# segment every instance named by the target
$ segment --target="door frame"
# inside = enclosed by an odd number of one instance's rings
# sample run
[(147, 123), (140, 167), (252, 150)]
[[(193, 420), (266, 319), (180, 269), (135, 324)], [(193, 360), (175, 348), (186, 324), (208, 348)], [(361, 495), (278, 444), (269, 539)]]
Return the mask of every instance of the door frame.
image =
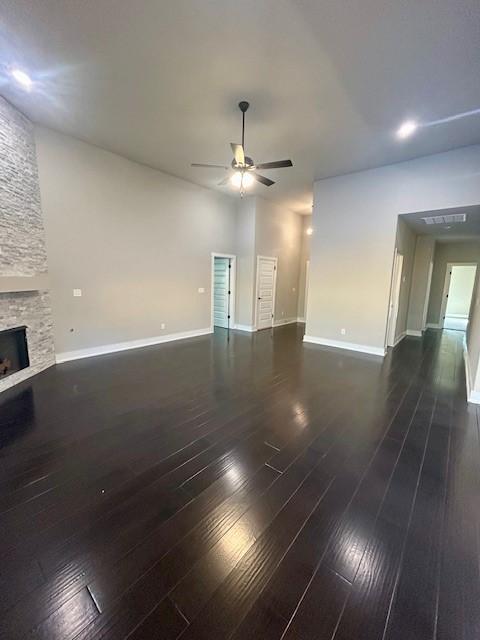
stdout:
[(422, 332), (426, 330), (427, 327), (428, 311), (430, 299), (431, 287), (433, 273), (434, 261), (432, 257), (429, 264), (429, 268), (427, 278), (427, 285), (424, 303), (424, 308), (422, 318)]
[(305, 265), (305, 281), (304, 304), (303, 319), (305, 323), (306, 321), (307, 314), (308, 292), (309, 287), (310, 267), (310, 259), (307, 259)]
[[(398, 318), (400, 295), (402, 280), (404, 255), (399, 252), (397, 248), (395, 248), (394, 255), (389, 302), (387, 324), (386, 342), (387, 346), (394, 347), (396, 339), (396, 326)], [(398, 289), (396, 289), (397, 281), (398, 283)]]
[(215, 258), (228, 258), (231, 260), (230, 276), (229, 288), (230, 292), (229, 307), (230, 322), (229, 323), (229, 329), (233, 329), (235, 325), (235, 309), (236, 287), (236, 255), (217, 252), (211, 252), (211, 266), (210, 309), (211, 320), (210, 327), (212, 333), (214, 330), (214, 276)]
[[(440, 312), (440, 316), (438, 319), (438, 325), (440, 329), (444, 329), (444, 324), (449, 291), (451, 278), (451, 271), (454, 266), (474, 266), (478, 271), (478, 263), (474, 262), (447, 262), (443, 289), (442, 296), (442, 300)], [(473, 296), (473, 288), (472, 290), (472, 298)]]
[(274, 272), (273, 293), (272, 316), (272, 323), (270, 328), (273, 328), (275, 319), (276, 288), (277, 282), (278, 261), (278, 257), (272, 256), (257, 255), (256, 267), (255, 280), (256, 281), (255, 288), (255, 305), (254, 328), (256, 330), (258, 330), (258, 303), (259, 295), (258, 297), (259, 281), (259, 264), (261, 259), (267, 260), (272, 260), (275, 264)]

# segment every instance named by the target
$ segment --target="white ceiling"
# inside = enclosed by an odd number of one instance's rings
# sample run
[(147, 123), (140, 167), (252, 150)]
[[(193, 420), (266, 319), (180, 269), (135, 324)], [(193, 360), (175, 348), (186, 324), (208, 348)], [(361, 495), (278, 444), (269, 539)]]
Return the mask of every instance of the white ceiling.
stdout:
[(13, 86), (5, 73), (1, 79), (0, 92), (33, 120), (167, 172), (213, 188), (222, 176), (222, 172), (190, 168), (190, 162), (230, 163), (229, 141), (239, 142), (241, 121), (236, 102), (245, 98), (253, 104), (247, 115), (246, 151), (258, 162), (292, 157), (295, 168), (264, 172), (279, 183), (269, 188), (258, 185), (254, 190), (297, 211), (311, 213), (312, 180), (372, 167), (480, 142), (480, 115), (442, 125), (422, 128), (415, 137), (400, 144), (393, 135), (398, 125), (409, 116), (427, 122), (480, 107), (480, 1), (474, 0), (98, 0), (0, 0), (0, 56), (4, 70), (11, 64), (20, 65), (36, 79), (35, 90), (28, 94)]

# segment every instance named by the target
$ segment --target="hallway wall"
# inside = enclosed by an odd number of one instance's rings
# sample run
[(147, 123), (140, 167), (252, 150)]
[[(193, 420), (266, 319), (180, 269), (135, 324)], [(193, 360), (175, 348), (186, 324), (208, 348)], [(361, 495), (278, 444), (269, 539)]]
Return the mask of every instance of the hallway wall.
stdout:
[(358, 348), (379, 354), (384, 354), (393, 252), (398, 214), (472, 205), (480, 203), (480, 144), (367, 171), (317, 181), (314, 185), (314, 202), (313, 225), (316, 231), (312, 238), (309, 301), (307, 313), (306, 340), (341, 346)]
[(305, 320), (306, 308), (305, 309), (306, 277), (306, 264), (310, 259), (310, 255), (311, 235), (307, 235), (307, 229), (312, 227), (312, 215), (307, 216), (303, 216), (302, 225), (302, 235), (300, 253), (299, 278), (298, 291), (298, 300), (297, 315), (299, 319)]
[[(407, 330), (418, 334), (422, 332), (425, 328), (428, 311), (429, 297), (430, 293), (429, 284), (429, 276), (431, 265), (433, 266), (435, 247), (435, 242), (434, 237), (418, 235), (416, 240), (416, 244), (409, 304), (407, 324)], [(424, 321), (425, 306), (427, 306), (427, 314)]]
[(397, 224), (396, 246), (397, 250), (403, 257), (402, 274), (400, 288), (398, 313), (395, 331), (395, 340), (405, 334), (407, 329), (407, 322), (414, 261), (415, 257), (416, 235), (400, 217)]

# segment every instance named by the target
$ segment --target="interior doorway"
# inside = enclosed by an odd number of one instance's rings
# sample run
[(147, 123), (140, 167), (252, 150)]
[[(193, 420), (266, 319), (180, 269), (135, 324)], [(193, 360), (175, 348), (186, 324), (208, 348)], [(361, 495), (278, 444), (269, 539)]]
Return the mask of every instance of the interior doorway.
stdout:
[(395, 249), (392, 279), (387, 330), (387, 346), (395, 347), (396, 341), (396, 328), (398, 316), (401, 284), (403, 265), (403, 255), (399, 253)]
[(274, 316), (276, 289), (277, 257), (257, 256), (257, 271), (256, 294), (256, 311), (255, 315), (256, 321), (256, 329), (259, 330), (272, 327), (274, 323)]
[(477, 265), (472, 263), (468, 264), (464, 263), (448, 263), (446, 271), (441, 314), (441, 325), (446, 329), (466, 331), (467, 327), (476, 274)]
[(229, 329), (234, 326), (235, 303), (235, 276), (236, 256), (228, 254), (212, 253), (211, 278), (211, 328), (218, 327)]

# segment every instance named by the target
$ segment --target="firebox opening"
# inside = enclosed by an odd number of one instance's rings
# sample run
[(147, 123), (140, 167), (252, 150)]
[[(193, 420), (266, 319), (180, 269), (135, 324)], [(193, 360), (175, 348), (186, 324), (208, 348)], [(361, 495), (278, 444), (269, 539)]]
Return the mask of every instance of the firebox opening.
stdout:
[(26, 326), (22, 326), (14, 328), (0, 331), (0, 380), (7, 376), (23, 369), (29, 366), (29, 359), (26, 334)]

